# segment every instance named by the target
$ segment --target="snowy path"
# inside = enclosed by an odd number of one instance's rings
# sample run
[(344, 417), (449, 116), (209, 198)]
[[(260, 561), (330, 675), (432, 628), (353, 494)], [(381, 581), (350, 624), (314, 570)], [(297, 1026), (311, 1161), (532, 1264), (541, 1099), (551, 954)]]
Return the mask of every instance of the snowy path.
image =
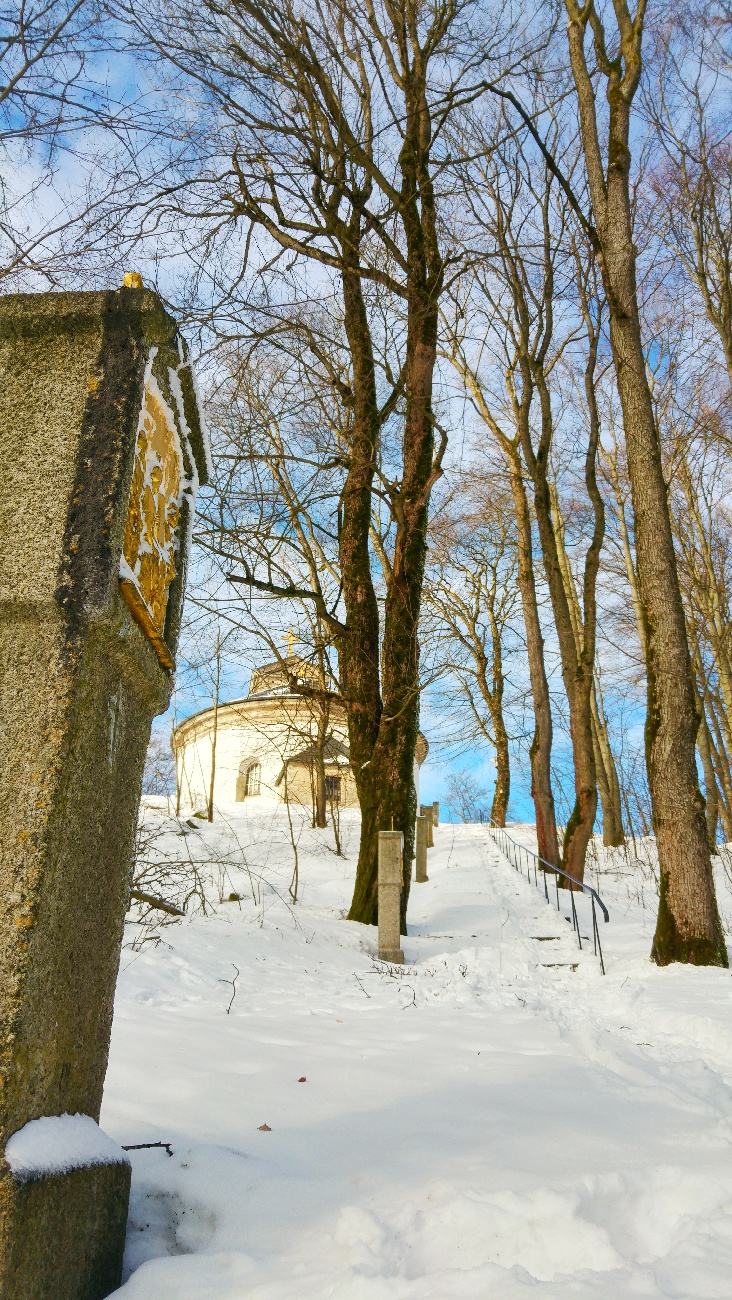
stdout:
[[(732, 1022), (729, 973), (675, 968), (659, 972), (647, 962), (652, 916), (611, 907), (611, 924), (602, 928), (609, 976), (603, 979), (593, 953), (579, 954), (570, 926), (505, 862), (482, 827), (442, 826), (429, 856), (429, 884), (413, 887), (403, 972), (374, 963), (375, 931), (343, 922), (354, 867), (321, 850), (309, 830), (301, 838), (303, 897), (294, 917), (275, 894), (163, 932), (168, 945), (136, 955), (124, 952), (102, 1126), (120, 1142), (172, 1141), (173, 1158), (158, 1150), (134, 1153), (134, 1191), (124, 1300), (445, 1300), (582, 1297), (732, 1297)], [(230, 1015), (227, 1010), (235, 966), (240, 971)]]

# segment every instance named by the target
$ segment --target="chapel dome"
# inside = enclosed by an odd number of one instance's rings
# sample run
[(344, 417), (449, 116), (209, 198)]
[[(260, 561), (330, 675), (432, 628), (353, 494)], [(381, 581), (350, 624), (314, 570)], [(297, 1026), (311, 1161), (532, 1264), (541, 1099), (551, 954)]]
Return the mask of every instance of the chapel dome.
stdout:
[[(212, 766), (214, 774), (214, 804), (241, 803), (255, 798), (311, 804), (316, 770), (324, 770), (329, 798), (342, 806), (358, 806), (355, 778), (349, 761), (347, 716), (344, 704), (330, 694), (326, 701), (326, 734), (322, 735), (323, 699), (316, 691), (321, 681), (318, 669), (299, 655), (291, 655), (257, 667), (252, 671), (248, 696), (205, 708), (176, 725), (172, 736), (181, 802), (194, 809), (208, 805)], [(419, 733), (415, 757), (415, 781), (428, 750), (427, 740)], [(319, 742), (322, 747), (323, 769), (319, 769)]]

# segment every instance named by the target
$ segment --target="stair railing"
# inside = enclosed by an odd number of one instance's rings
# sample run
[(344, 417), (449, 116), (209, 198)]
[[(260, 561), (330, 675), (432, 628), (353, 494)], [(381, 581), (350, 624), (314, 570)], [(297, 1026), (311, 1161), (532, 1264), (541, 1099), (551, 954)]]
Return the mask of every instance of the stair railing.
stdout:
[[(577, 938), (579, 949), (582, 950), (582, 939), (574, 897), (577, 890), (591, 897), (594, 954), (599, 957), (602, 975), (606, 974), (601, 944), (597, 916), (597, 907), (601, 910), (605, 924), (610, 920), (608, 909), (596, 890), (558, 867), (553, 866), (531, 850), (511, 838), (504, 829), (487, 818), (488, 828), (498, 843), (502, 852), (521, 875), (525, 863), (527, 878), (531, 884), (533, 870), (533, 882), (540, 890), (539, 871), (543, 876), (543, 885), (546, 902), (550, 903), (547, 874), (553, 874), (555, 878), (557, 910), (561, 913), (559, 890), (559, 876), (569, 882), (571, 909), (571, 922)], [(481, 815), (481, 822), (486, 820)]]

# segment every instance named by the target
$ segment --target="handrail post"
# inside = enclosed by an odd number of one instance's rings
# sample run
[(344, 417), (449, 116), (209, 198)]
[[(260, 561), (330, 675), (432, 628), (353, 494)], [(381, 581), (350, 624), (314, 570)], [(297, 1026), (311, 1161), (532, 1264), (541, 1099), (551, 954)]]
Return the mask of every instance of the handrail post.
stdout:
[(570, 892), (574, 927), (577, 935), (579, 949), (582, 950), (581, 934), (578, 920), (574, 898), (574, 888), (570, 883)]

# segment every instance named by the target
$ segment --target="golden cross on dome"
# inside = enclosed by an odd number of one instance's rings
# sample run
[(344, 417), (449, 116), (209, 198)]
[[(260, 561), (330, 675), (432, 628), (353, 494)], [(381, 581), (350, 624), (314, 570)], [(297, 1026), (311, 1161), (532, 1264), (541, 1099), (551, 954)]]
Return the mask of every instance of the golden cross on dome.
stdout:
[(292, 657), (293, 653), (293, 648), (298, 639), (292, 627), (287, 634), (282, 639), (287, 642), (288, 650), (288, 657)]

